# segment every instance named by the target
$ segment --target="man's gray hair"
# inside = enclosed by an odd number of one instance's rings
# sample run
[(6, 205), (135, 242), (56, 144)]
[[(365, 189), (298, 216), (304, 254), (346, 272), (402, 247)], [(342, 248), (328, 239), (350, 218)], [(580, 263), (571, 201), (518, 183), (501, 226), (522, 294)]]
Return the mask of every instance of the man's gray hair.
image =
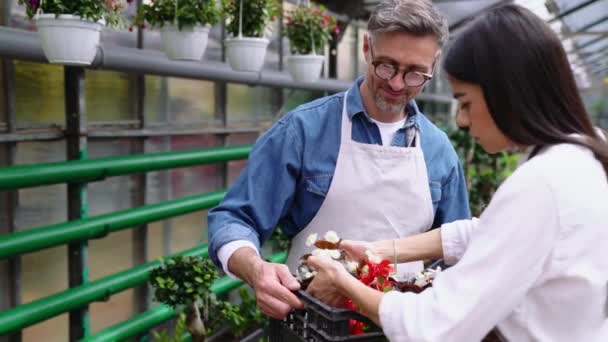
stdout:
[(440, 49), (448, 39), (448, 27), (447, 20), (438, 11), (431, 1), (427, 0), (382, 0), (371, 14), (368, 23), (368, 31), (372, 34), (384, 32), (400, 32), (409, 33), (417, 36), (430, 35), (435, 36)]

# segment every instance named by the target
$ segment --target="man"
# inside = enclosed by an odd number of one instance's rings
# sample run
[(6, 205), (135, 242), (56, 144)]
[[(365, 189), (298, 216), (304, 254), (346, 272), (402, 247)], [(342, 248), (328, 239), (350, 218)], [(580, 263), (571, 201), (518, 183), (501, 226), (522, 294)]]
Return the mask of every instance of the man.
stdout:
[[(370, 17), (363, 50), (367, 64), (366, 73), (346, 92), (319, 99), (300, 106), (282, 118), (256, 142), (246, 167), (221, 204), (209, 212), (209, 250), (211, 258), (229, 274), (242, 279), (254, 288), (260, 309), (269, 316), (282, 319), (291, 309), (301, 307), (301, 303), (291, 291), (299, 289), (299, 284), (292, 275), (302, 255), (308, 251), (304, 240), (311, 234), (335, 230), (341, 238), (368, 241), (397, 238), (422, 232), (446, 222), (469, 218), (468, 200), (462, 169), (448, 138), (419, 111), (413, 99), (431, 77), (441, 49), (447, 37), (447, 23), (428, 0), (383, 0)], [(288, 237), (292, 237), (292, 245), (286, 266), (263, 261), (259, 253), (260, 245), (268, 239), (277, 223)], [(401, 266), (399, 271), (420, 270), (421, 264)]]

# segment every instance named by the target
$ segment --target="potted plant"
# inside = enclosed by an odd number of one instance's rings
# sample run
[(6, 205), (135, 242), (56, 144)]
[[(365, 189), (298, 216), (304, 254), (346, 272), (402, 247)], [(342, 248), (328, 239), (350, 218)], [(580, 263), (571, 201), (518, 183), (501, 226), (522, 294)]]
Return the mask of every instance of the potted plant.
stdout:
[(100, 33), (104, 25), (119, 26), (125, 21), (120, 12), (127, 6), (127, 0), (84, 0), (80, 1), (68, 0), (19, 0), (19, 4), (25, 5), (27, 15), (30, 19), (34, 19), (40, 35), (42, 48), (50, 63), (58, 63), (68, 65), (90, 65), (95, 57), (100, 40)]
[(160, 28), (162, 45), (164, 51), (170, 59), (179, 60), (201, 60), (207, 45), (210, 28), (218, 22), (221, 14), (215, 0), (158, 0), (141, 5), (135, 18), (135, 24), (145, 27), (146, 23), (151, 26)]
[(218, 278), (218, 273), (211, 260), (193, 256), (179, 256), (161, 261), (161, 265), (151, 270), (149, 282), (154, 290), (154, 300), (168, 305), (177, 311), (179, 316), (173, 336), (169, 336), (168, 331), (162, 331), (154, 334), (157, 341), (180, 341), (186, 331), (190, 333), (194, 342), (207, 341), (213, 336), (218, 337), (214, 340), (233, 340), (227, 334), (237, 337), (247, 334), (254, 335), (259, 332), (259, 328), (267, 324), (268, 320), (258, 309), (255, 297), (251, 296), (246, 289), (239, 289), (241, 304), (237, 305), (218, 299), (212, 291), (212, 285)]
[(325, 58), (323, 54), (325, 46), (333, 37), (333, 33), (338, 34), (338, 28), (336, 18), (324, 13), (324, 8), (321, 6), (316, 8), (309, 5), (299, 5), (294, 9), (288, 12), (285, 17), (285, 26), (284, 35), (288, 38), (290, 45), (291, 56), (288, 57), (287, 62), (288, 70), (294, 80), (302, 82), (314, 82), (319, 78)]
[(276, 18), (280, 8), (276, 0), (223, 0), (224, 11), (227, 21), (227, 31), (232, 36), (224, 40), (228, 62), (233, 70), (244, 71), (257, 72), (261, 70), (263, 66), (269, 40), (264, 37), (270, 22)]

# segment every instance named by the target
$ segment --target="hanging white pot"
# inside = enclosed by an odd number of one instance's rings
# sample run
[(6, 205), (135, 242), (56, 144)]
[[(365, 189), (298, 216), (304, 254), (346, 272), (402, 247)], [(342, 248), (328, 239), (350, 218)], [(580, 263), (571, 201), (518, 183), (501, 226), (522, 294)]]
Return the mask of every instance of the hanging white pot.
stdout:
[(163, 49), (169, 58), (175, 60), (190, 60), (197, 61), (201, 60), (207, 46), (210, 27), (209, 25), (203, 26), (201, 25), (185, 27), (179, 30), (177, 25), (170, 23), (165, 23), (161, 29), (161, 38)]
[(311, 54), (305, 55), (294, 55), (288, 56), (287, 62), (288, 70), (292, 78), (296, 81), (307, 83), (315, 82), (319, 79), (325, 57), (321, 55)]
[(227, 38), (224, 42), (226, 50), (226, 54), (229, 64), (233, 70), (242, 71), (257, 72), (261, 70), (264, 64), (266, 52), (269, 42), (269, 40), (265, 38), (249, 37), (238, 37), (234, 38)]
[(64, 14), (57, 16), (54, 14), (41, 14), (36, 17), (36, 24), (40, 36), (42, 48), (46, 56), (50, 63), (58, 63), (68, 65), (90, 65), (95, 57), (100, 40), (100, 34), (104, 25), (102, 21), (96, 22), (73, 15)]

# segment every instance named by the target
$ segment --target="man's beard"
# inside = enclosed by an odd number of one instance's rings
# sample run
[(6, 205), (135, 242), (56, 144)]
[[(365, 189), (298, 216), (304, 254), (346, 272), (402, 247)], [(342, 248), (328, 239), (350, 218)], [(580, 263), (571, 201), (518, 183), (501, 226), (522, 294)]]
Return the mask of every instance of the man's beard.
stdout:
[(406, 97), (403, 102), (397, 103), (391, 103), (389, 102), (378, 93), (376, 93), (375, 98), (375, 102), (378, 109), (383, 112), (394, 113), (402, 113), (407, 105), (409, 96)]

